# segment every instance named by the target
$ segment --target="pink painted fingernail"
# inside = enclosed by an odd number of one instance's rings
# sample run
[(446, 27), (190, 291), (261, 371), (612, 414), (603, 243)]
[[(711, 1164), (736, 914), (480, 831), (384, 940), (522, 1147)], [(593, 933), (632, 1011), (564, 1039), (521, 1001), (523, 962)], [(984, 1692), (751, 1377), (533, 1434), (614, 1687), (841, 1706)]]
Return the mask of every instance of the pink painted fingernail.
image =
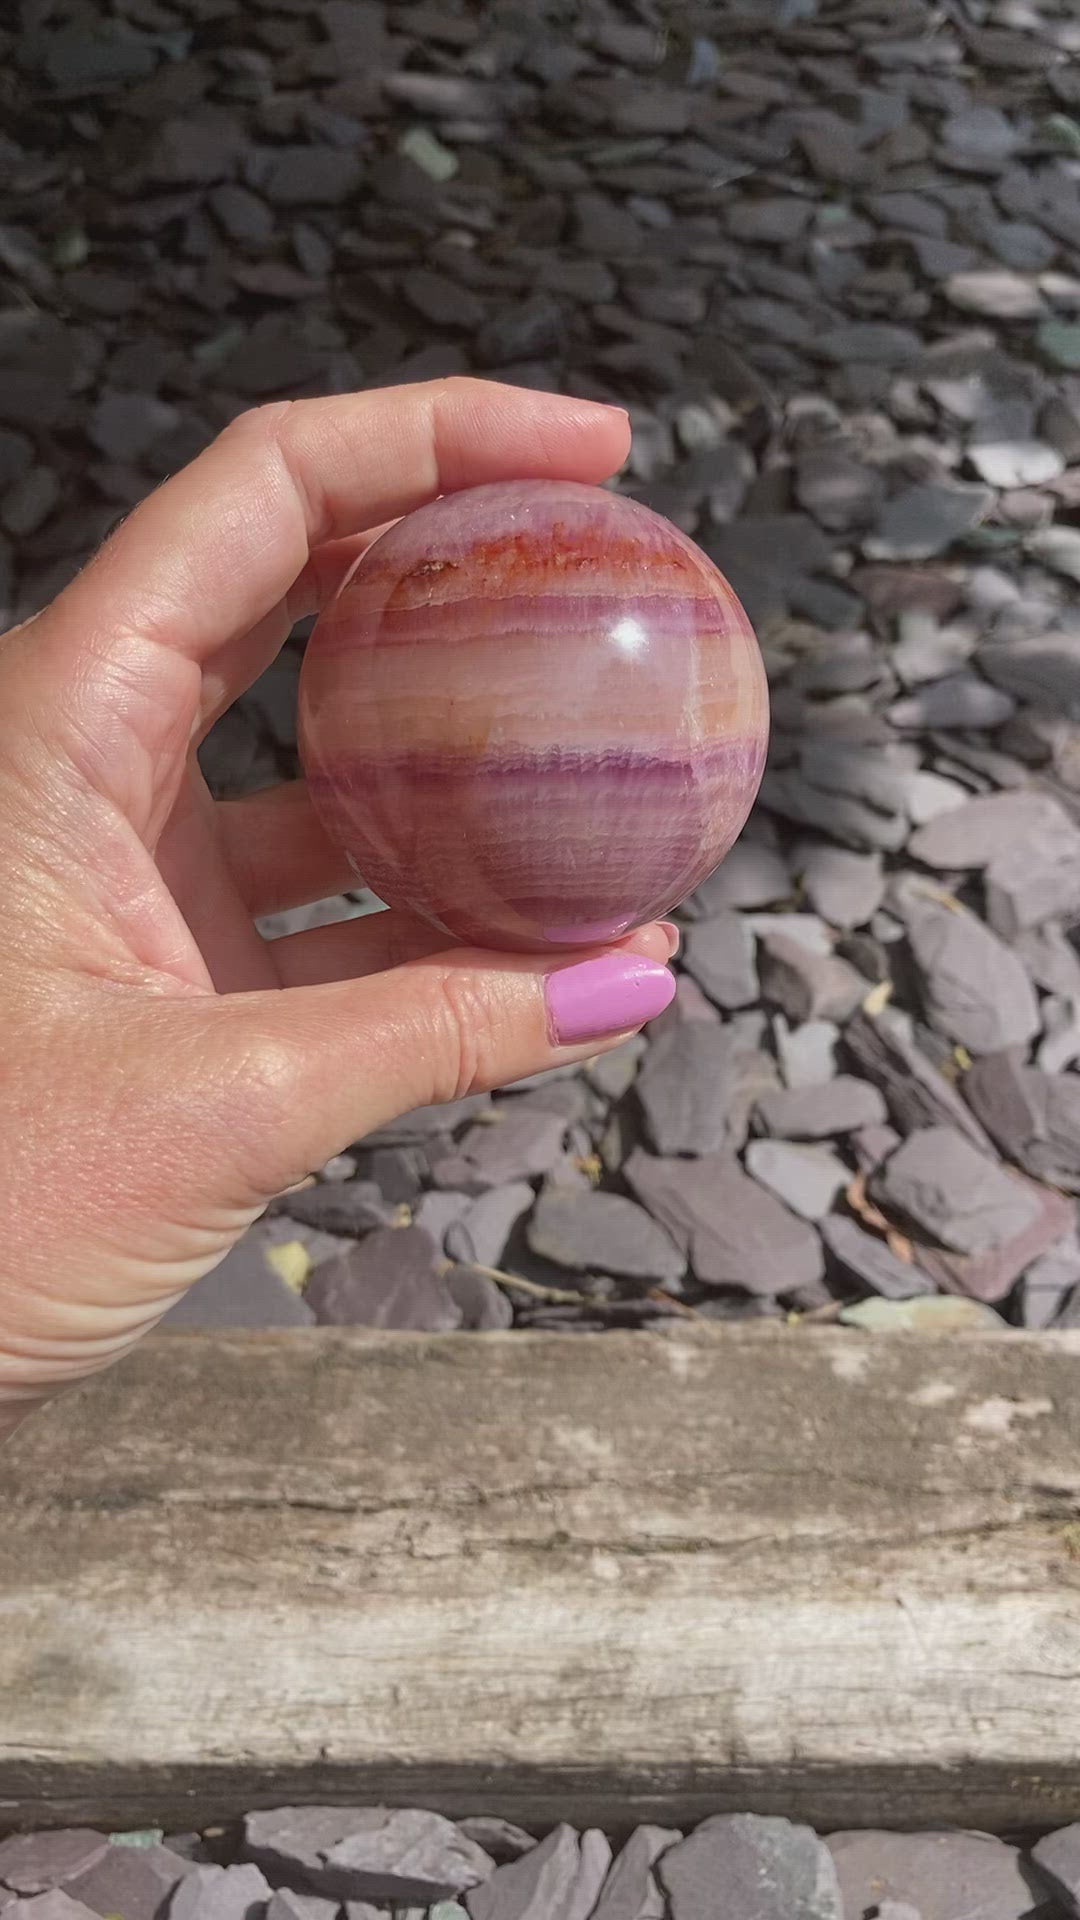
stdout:
[(668, 921), (660, 921), (659, 924), (667, 936), (669, 949), (668, 954), (669, 960), (675, 957), (679, 950), (681, 943), (681, 931), (675, 923)]
[(558, 970), (547, 977), (545, 987), (550, 1033), (554, 1044), (571, 1045), (640, 1027), (670, 1004), (676, 990), (675, 978), (664, 965), (630, 954), (612, 954)]

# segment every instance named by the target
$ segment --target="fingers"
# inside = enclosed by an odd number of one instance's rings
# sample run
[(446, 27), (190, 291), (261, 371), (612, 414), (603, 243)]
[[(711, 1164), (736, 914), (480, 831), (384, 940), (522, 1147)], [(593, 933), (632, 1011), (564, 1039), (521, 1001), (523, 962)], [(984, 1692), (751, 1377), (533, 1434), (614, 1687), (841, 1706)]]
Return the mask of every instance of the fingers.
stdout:
[(342, 583), (349, 571), (375, 541), (396, 522), (388, 521), (379, 526), (345, 538), (325, 542), (312, 550), (308, 562), (289, 591), (288, 608), (291, 621), (301, 619), (323, 607)]
[[(327, 839), (313, 811), (304, 782), (298, 780), (239, 800), (216, 803), (217, 838), (229, 873), (249, 915), (260, 917), (326, 899), (356, 887), (356, 876), (343, 853)], [(358, 978), (446, 949), (446, 938), (422, 919), (399, 910), (388, 910), (273, 939), (268, 948), (274, 971), (282, 986), (297, 987)], [(656, 927), (641, 929), (626, 943), (639, 953), (664, 961), (674, 954), (676, 941)]]
[(623, 947), (580, 960), (561, 955), (548, 961), (472, 950), (435, 954), (364, 979), (309, 986), (288, 993), (230, 996), (215, 1003), (213, 1052), (230, 1104), (227, 1128), (233, 1177), (242, 1179), (246, 1190), (268, 1198), (353, 1141), (405, 1111), (502, 1085), (568, 1060), (582, 1059), (611, 1047), (665, 1008), (675, 993), (675, 979), (665, 965)]
[[(447, 952), (446, 937), (420, 918), (398, 910), (389, 910), (272, 940), (268, 950), (282, 986), (304, 987), (361, 978), (426, 957)], [(672, 957), (677, 947), (677, 934), (666, 922), (642, 928), (622, 943), (628, 950), (662, 964)]]
[(315, 548), (388, 521), (442, 492), (504, 478), (559, 476), (597, 482), (613, 472), (625, 456), (630, 431), (624, 413), (591, 403), (467, 378), (262, 407), (238, 418), (199, 458), (143, 502), (58, 600), (53, 613), (72, 636), (138, 634), (200, 662), (281, 610)]
[(304, 781), (294, 781), (243, 798), (217, 802), (215, 821), (218, 839), (240, 895), (249, 913), (256, 918), (328, 898), (357, 886), (357, 878), (344, 852), (330, 841), (315, 816)]
[(447, 938), (426, 922), (406, 912), (390, 909), (271, 940), (267, 954), (283, 987), (298, 988), (362, 978), (447, 950)]
[(294, 622), (320, 610), (331, 598), (362, 554), (393, 522), (344, 539), (325, 542), (314, 550), (282, 602), (247, 632), (222, 645), (202, 668), (202, 686), (197, 739), (199, 743), (240, 692), (246, 690), (275, 656)]

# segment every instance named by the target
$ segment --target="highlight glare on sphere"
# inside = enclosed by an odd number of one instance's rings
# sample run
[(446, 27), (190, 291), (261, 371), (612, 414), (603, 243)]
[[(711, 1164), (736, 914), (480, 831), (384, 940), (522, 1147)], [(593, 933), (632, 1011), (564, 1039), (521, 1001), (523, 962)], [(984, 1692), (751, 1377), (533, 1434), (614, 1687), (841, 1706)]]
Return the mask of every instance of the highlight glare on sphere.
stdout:
[(441, 931), (471, 944), (528, 951), (598, 944), (670, 911), (720, 863), (747, 819), (763, 770), (769, 728), (766, 678), (749, 620), (723, 576), (689, 537), (639, 502), (579, 483), (535, 480), (483, 486), (443, 497), (405, 517), (373, 543), (318, 621), (307, 646), (300, 684), (300, 750), (313, 803), (330, 837), (347, 851), (358, 876), (388, 904), (418, 913)]

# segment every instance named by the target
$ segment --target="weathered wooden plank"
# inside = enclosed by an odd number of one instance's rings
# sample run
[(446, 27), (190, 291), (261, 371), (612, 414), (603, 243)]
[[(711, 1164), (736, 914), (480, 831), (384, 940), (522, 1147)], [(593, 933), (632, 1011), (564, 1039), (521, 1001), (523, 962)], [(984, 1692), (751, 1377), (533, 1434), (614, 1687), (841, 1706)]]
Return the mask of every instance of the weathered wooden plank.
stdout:
[(591, 1338), (291, 1334), (159, 1336), (118, 1370), (32, 1421), (0, 1456), (0, 1818), (197, 1820), (284, 1799), (384, 1799), (531, 1818), (680, 1820), (725, 1807), (783, 1810), (821, 1824), (955, 1822), (988, 1828), (1043, 1826), (1074, 1815), (1080, 1787), (1079, 1337), (979, 1336), (947, 1341), (755, 1327)]

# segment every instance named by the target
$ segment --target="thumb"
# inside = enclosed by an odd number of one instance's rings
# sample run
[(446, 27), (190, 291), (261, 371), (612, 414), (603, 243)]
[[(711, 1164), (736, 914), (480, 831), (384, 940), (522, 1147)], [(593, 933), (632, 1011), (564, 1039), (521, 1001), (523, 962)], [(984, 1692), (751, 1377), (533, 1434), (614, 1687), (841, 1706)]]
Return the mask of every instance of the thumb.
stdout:
[(254, 1095), (253, 1114), (231, 1134), (250, 1161), (243, 1174), (263, 1197), (280, 1191), (350, 1143), (412, 1108), (447, 1102), (610, 1049), (664, 1009), (675, 995), (675, 979), (664, 962), (672, 947), (666, 929), (657, 925), (638, 931), (631, 944), (584, 958), (522, 956), (463, 949), (418, 959), (381, 975), (305, 988), (225, 997), (216, 1004), (231, 1027), (226, 1042), (233, 1093)]

